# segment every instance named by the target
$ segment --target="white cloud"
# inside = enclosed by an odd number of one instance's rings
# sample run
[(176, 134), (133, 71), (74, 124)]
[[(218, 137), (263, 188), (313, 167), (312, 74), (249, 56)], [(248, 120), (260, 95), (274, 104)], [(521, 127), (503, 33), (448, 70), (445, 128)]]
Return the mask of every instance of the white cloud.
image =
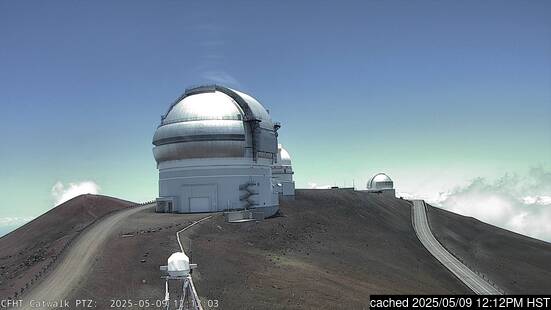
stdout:
[(551, 204), (551, 196), (527, 196), (522, 198), (522, 201), (526, 204), (549, 205)]
[(100, 188), (95, 182), (91, 181), (86, 181), (74, 183), (69, 183), (68, 185), (64, 185), (61, 181), (57, 181), (50, 191), (54, 199), (54, 207), (77, 196), (84, 194), (99, 194)]
[(28, 222), (32, 220), (34, 218), (32, 217), (2, 217), (4, 218), (0, 218), (0, 226), (19, 226)]
[(506, 174), (496, 180), (489, 180), (485, 178), (476, 178), (466, 185), (456, 187), (448, 191), (432, 194), (410, 195), (403, 193), (398, 194), (408, 198), (419, 198), (444, 209), (467, 216), (471, 216), (488, 223), (529, 236), (551, 242), (551, 173), (541, 168), (533, 168), (526, 175)]
[(34, 219), (33, 217), (2, 217), (4, 218), (0, 218), (0, 237), (1, 237), (14, 230), (30, 221)]
[(308, 185), (310, 189), (327, 189), (331, 188), (331, 185), (318, 185), (317, 183), (309, 182)]
[(449, 197), (451, 193), (448, 191), (430, 193), (422, 192), (416, 191), (418, 192), (413, 193), (401, 191), (400, 189), (396, 189), (396, 196), (398, 197), (402, 197), (409, 200), (414, 199), (421, 199), (426, 201), (431, 204), (438, 205)]

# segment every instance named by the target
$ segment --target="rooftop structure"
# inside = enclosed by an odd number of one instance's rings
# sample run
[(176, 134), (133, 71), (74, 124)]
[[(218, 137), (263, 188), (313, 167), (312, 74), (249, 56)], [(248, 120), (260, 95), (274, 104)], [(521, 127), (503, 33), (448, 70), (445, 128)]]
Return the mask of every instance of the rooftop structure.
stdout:
[(291, 158), (289, 154), (283, 147), (281, 144), (278, 144), (278, 149), (277, 158), (272, 168), (272, 173), (277, 192), (282, 196), (295, 196), (295, 184), (293, 178), (294, 173), (292, 167)]
[(378, 173), (371, 177), (367, 183), (367, 190), (373, 192), (381, 192), (390, 194), (395, 195), (394, 183), (390, 177), (384, 173)]
[(278, 209), (278, 195), (272, 183), (272, 166), (277, 160), (277, 131), (279, 124), (274, 124), (266, 109), (254, 98), (241, 92), (218, 85), (196, 87), (189, 89), (172, 104), (163, 116), (153, 138), (153, 151), (159, 171), (159, 195), (157, 211), (184, 213), (250, 209), (254, 208), (268, 216), (275, 214)]

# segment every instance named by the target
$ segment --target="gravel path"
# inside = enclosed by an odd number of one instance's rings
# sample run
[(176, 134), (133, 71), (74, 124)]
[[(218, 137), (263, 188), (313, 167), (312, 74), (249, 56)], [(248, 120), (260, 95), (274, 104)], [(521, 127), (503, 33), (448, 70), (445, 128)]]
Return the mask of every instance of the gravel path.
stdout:
[(95, 224), (84, 232), (76, 241), (52, 272), (46, 276), (43, 281), (29, 292), (23, 299), (23, 309), (37, 309), (30, 306), (31, 300), (36, 306), (36, 302), (54, 302), (64, 299), (77, 284), (80, 280), (84, 278), (89, 270), (97, 251), (102, 247), (110, 235), (115, 232), (120, 222), (124, 220), (131, 215), (152, 208), (154, 205), (146, 205), (146, 206), (129, 209), (117, 212), (109, 216), (103, 220)]

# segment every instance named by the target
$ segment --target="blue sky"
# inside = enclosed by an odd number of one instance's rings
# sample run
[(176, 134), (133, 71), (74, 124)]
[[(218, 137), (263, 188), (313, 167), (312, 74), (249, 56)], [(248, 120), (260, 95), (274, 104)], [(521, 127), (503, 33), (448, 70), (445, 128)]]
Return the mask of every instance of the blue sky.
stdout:
[(94, 181), (101, 193), (133, 200), (148, 200), (156, 196), (156, 170), (151, 151), (151, 137), (162, 113), (186, 87), (203, 83), (222, 83), (252, 94), (271, 110), (272, 117), (284, 124), (279, 138), (293, 156), (298, 187), (352, 184), (363, 186), (373, 172), (389, 172), (402, 192), (428, 196), (461, 185), (477, 177), (496, 178), (507, 173), (524, 173), (534, 167), (551, 171), (551, 3), (547, 1), (301, 1), (202, 1), (0, 1), (0, 103), (2, 108), (0, 129), (6, 133), (1, 150), (0, 186), (3, 198), (0, 217), (35, 216), (51, 208), (56, 198), (51, 196), (53, 185)]

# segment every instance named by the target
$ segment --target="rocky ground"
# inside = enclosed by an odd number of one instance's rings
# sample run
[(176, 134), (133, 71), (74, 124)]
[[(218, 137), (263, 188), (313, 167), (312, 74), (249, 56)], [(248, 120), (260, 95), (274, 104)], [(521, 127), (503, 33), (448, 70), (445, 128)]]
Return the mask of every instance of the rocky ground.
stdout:
[[(278, 216), (258, 222), (226, 223), (221, 214), (214, 214), (212, 218), (182, 233), (182, 239), (186, 252), (199, 267), (193, 273), (194, 281), (206, 309), (367, 309), (370, 294), (467, 294), (471, 292), (426, 251), (416, 237), (411, 224), (410, 202), (380, 194), (340, 189), (327, 190), (298, 190), (295, 200), (281, 200), (281, 212)], [(208, 214), (157, 214), (150, 207), (128, 217), (110, 236), (85, 274), (69, 294), (69, 300), (90, 299), (96, 303), (96, 308), (155, 309), (164, 296), (164, 285), (159, 268), (172, 253), (179, 250), (175, 233)], [(430, 222), (438, 238), (457, 255), (462, 255), (490, 277), (513, 286), (503, 285), (504, 289), (519, 288), (518, 292), (540, 292), (533, 288), (549, 286), (549, 244), (518, 235), (474, 220), (439, 210), (429, 209)], [(45, 241), (36, 228), (24, 230), (38, 243)], [(51, 261), (50, 251), (36, 255)], [(23, 242), (15, 252), (31, 247)], [(499, 277), (511, 269), (511, 274)], [(32, 260), (32, 255), (21, 256)]]
[[(467, 289), (430, 256), (418, 241), (412, 228), (409, 202), (394, 198), (386, 198), (381, 195), (345, 190), (299, 190), (295, 201), (281, 201), (281, 215), (261, 222), (226, 223), (220, 214), (182, 233), (182, 238), (186, 251), (199, 266), (192, 276), (206, 308), (217, 305), (222, 309), (365, 309), (370, 294), (417, 293), (444, 293), (457, 294), (468, 293)], [(112, 302), (130, 299), (135, 303), (146, 301), (152, 305), (164, 296), (164, 281), (160, 278), (159, 265), (165, 265), (170, 254), (178, 250), (176, 232), (190, 223), (206, 216), (202, 214), (187, 215), (157, 214), (150, 210), (132, 216), (110, 240), (108, 246), (99, 254), (89, 275), (71, 295), (71, 299), (92, 299), (98, 302), (98, 308), (109, 307)], [(133, 309), (146, 309), (147, 307), (134, 306)]]
[(428, 214), (429, 222), (434, 235), (449, 251), (474, 270), (482, 274), (494, 282), (508, 294), (551, 294), (551, 244), (546, 242), (511, 232), (482, 222), (471, 217), (466, 217), (434, 207), (428, 207)]
[[(87, 299), (96, 301), (98, 309), (120, 308), (133, 309), (157, 309), (164, 297), (164, 282), (161, 278), (160, 266), (167, 264), (168, 257), (173, 253), (179, 251), (179, 247), (175, 233), (193, 222), (212, 214), (155, 214), (153, 209), (148, 209), (131, 216), (121, 225), (119, 230), (112, 235), (104, 249), (98, 253), (90, 271), (82, 281), (69, 295), (69, 300)], [(182, 235), (182, 241), (186, 248), (186, 253), (194, 259), (194, 253), (190, 249), (190, 241)], [(174, 295), (177, 291), (173, 290)]]
[(60, 205), (20, 228), (0, 238), (0, 299), (14, 298), (19, 296), (31, 287), (56, 264), (57, 259), (70, 244), (73, 239), (83, 230), (93, 223), (107, 214), (130, 206), (132, 203), (118, 199), (97, 195), (82, 195)]
[(282, 201), (281, 206), (281, 216), (258, 223), (229, 224), (218, 218), (202, 225), (191, 236), (195, 246), (195, 261), (201, 266), (195, 276), (198, 291), (209, 300), (218, 300), (224, 309), (367, 309), (370, 294), (404, 294), (408, 293), (425, 294), (462, 294), (470, 292), (433, 258), (418, 241), (411, 225), (410, 205), (406, 201), (377, 194), (347, 190), (298, 190), (295, 201)]

